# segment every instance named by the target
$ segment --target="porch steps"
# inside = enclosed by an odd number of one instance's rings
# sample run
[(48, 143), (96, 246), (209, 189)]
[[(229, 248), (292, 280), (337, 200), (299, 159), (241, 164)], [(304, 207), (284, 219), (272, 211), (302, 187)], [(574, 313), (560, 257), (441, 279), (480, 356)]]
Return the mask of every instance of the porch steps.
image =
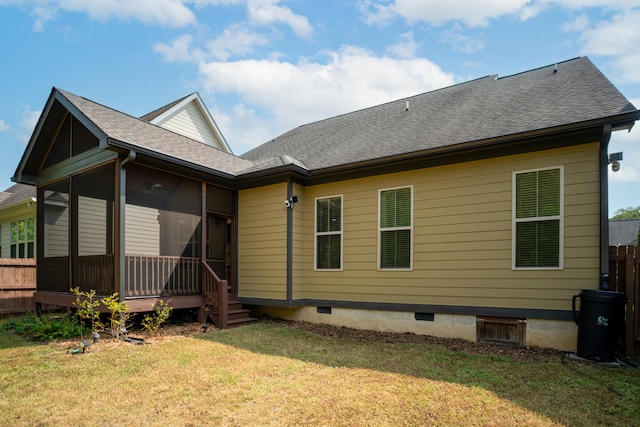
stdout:
[(228, 316), (227, 327), (233, 327), (242, 326), (254, 323), (259, 320), (250, 316), (250, 310), (243, 308), (242, 302), (233, 300), (228, 300)]

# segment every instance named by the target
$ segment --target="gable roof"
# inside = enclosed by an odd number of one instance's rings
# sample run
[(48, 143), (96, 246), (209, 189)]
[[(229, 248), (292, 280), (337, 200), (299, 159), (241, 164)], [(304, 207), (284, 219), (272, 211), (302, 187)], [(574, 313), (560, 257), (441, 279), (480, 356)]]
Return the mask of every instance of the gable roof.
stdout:
[(33, 177), (38, 173), (39, 161), (30, 159), (32, 152), (37, 151), (42, 155), (43, 146), (49, 143), (43, 130), (58, 123), (46, 123), (50, 114), (53, 122), (61, 116), (60, 110), (69, 111), (100, 140), (101, 147), (125, 150), (131, 150), (146, 156), (204, 171), (213, 175), (230, 178), (242, 170), (252, 166), (251, 162), (219, 149), (171, 131), (57, 88), (53, 88), (51, 94), (15, 173), (14, 181), (18, 182), (33, 183)]
[(640, 230), (640, 219), (633, 219), (629, 220), (609, 220), (609, 246), (626, 246), (630, 245), (634, 246), (638, 244), (638, 234)]
[(31, 201), (35, 201), (37, 191), (35, 186), (22, 184), (15, 184), (10, 187), (2, 192), (0, 192), (0, 209), (4, 208), (11, 205), (27, 200)]
[(506, 77), (490, 76), (376, 106), (298, 127), (242, 155), (243, 158), (268, 165), (268, 160), (286, 153), (308, 167), (311, 172), (363, 163), (396, 157), (461, 149), (480, 144), (494, 144), (501, 141), (513, 140), (535, 135), (539, 136), (591, 126), (611, 124), (615, 127), (630, 127), (640, 116), (638, 111), (606, 78), (587, 58), (578, 58), (553, 65)]
[(167, 129), (175, 131), (196, 140), (213, 146), (229, 153), (233, 153), (222, 133), (208, 110), (199, 94), (195, 92), (149, 113), (141, 117), (140, 119)]

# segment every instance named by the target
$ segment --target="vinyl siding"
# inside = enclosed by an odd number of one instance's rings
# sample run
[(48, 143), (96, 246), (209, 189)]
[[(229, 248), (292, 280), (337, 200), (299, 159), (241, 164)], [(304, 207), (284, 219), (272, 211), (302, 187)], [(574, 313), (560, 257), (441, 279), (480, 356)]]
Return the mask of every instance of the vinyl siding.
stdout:
[[(305, 272), (305, 243), (304, 234), (306, 219), (308, 214), (306, 208), (308, 203), (313, 205), (313, 199), (309, 203), (305, 196), (305, 187), (298, 184), (293, 184), (293, 195), (298, 196), (298, 201), (293, 208), (293, 238), (292, 245), (293, 249), (292, 260), (292, 289), (293, 293), (292, 298), (297, 299), (297, 294), (304, 291), (305, 286), (305, 281), (306, 277)], [(315, 218), (313, 211), (311, 211), (311, 218)], [(311, 219), (312, 223), (315, 220)]]
[(158, 219), (159, 213), (157, 209), (128, 204), (125, 204), (125, 255), (137, 255), (160, 256), (160, 227)]
[(209, 126), (202, 113), (192, 101), (177, 113), (159, 125), (164, 128), (220, 149), (224, 149)]
[(287, 183), (282, 183), (240, 191), (238, 197), (238, 280), (239, 296), (249, 298), (260, 298), (286, 300), (287, 248), (287, 209), (283, 203), (287, 196)]
[[(597, 287), (599, 271), (599, 218), (598, 143), (478, 161), (315, 186), (306, 188), (305, 200), (343, 193), (344, 231), (344, 270), (340, 272), (313, 271), (313, 203), (304, 205), (304, 232), (294, 225), (295, 241), (303, 237), (305, 244), (301, 254), (305, 261), (304, 286), (295, 285), (294, 298), (347, 301), (569, 310), (571, 305), (571, 297), (581, 289)], [(511, 270), (512, 216), (512, 171), (564, 165), (565, 196), (564, 269), (552, 271)], [(413, 271), (377, 271), (378, 189), (414, 185)]]
[(107, 202), (103, 200), (81, 196), (78, 196), (78, 252), (80, 256), (95, 255), (110, 253), (112, 251), (107, 252), (107, 221), (106, 214)]

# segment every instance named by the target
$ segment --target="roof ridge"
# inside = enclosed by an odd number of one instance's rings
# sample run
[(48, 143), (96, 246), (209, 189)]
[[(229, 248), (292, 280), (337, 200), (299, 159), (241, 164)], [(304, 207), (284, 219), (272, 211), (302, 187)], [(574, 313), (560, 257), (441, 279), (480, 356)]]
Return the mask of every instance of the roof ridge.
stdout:
[(527, 70), (512, 74), (499, 77), (496, 79), (499, 80), (506, 79), (512, 77), (529, 73), (547, 68), (551, 66), (557, 66), (557, 65), (578, 60), (581, 59), (588, 59), (588, 57), (584, 56), (579, 56), (573, 58), (538, 67), (533, 69)]
[(174, 101), (148, 113), (138, 118), (142, 120), (149, 122), (180, 103), (186, 99), (197, 93), (198, 92), (193, 92), (186, 95)]
[[(424, 92), (396, 99), (356, 110), (351, 111), (315, 121), (303, 124), (290, 130), (304, 127), (318, 123), (320, 123), (341, 117), (381, 107), (402, 101), (416, 98), (425, 95), (438, 92), (439, 91), (446, 90), (478, 81), (486, 79), (490, 79), (495, 80), (498, 75), (494, 74), (480, 77), (467, 81), (461, 82)], [(275, 141), (275, 138), (271, 139)]]

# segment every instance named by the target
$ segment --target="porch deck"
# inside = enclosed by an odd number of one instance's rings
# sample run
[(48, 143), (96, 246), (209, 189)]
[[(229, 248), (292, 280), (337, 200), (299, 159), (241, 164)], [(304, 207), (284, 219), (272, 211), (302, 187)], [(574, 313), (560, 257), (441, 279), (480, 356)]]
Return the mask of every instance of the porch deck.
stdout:
[[(229, 293), (228, 282), (219, 278), (208, 264), (197, 258), (130, 255), (125, 257), (125, 290), (122, 297), (132, 313), (153, 311), (160, 299), (176, 309), (198, 309), (200, 321), (207, 314), (218, 327), (225, 328), (229, 323), (229, 306), (235, 307), (232, 314), (245, 320), (251, 321), (247, 310), (237, 309), (239, 302)], [(75, 285), (83, 291), (95, 290), (98, 297), (110, 296), (117, 291), (114, 280), (115, 262), (113, 255), (96, 255), (90, 256), (73, 257), (69, 268), (69, 257), (56, 257), (44, 258), (38, 265), (39, 275), (38, 288), (34, 296), (35, 305), (47, 304), (73, 308), (77, 297), (69, 292), (68, 278), (70, 269)]]

